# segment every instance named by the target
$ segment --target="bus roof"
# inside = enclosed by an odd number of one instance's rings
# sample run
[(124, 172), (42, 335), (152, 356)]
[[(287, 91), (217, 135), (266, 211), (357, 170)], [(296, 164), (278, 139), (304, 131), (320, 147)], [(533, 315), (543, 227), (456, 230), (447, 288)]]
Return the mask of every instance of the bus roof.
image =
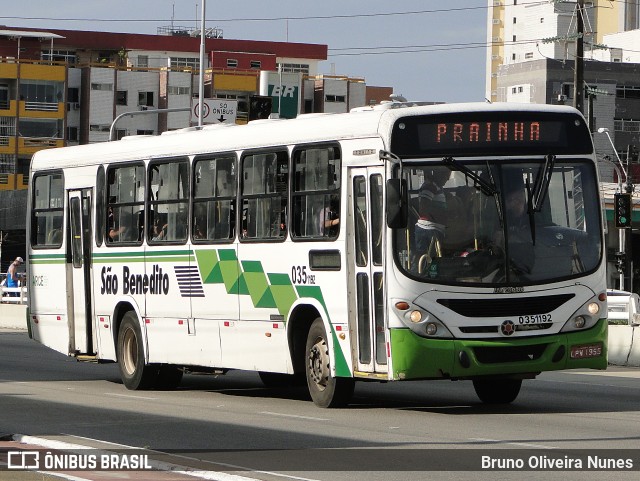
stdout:
[(405, 103), (390, 102), (366, 108), (359, 108), (349, 113), (337, 114), (304, 114), (289, 120), (278, 119), (254, 121), (246, 125), (224, 124), (209, 125), (200, 130), (193, 128), (167, 132), (158, 136), (134, 136), (118, 141), (42, 150), (34, 154), (31, 164), (32, 171), (65, 168), (75, 166), (175, 156), (265, 148), (305, 143), (377, 137), (387, 143), (392, 127), (397, 119), (409, 115), (434, 115), (461, 112), (493, 112), (497, 111), (514, 112), (520, 111), (553, 112), (579, 112), (571, 107), (530, 104), (498, 103), (473, 103), (426, 105), (409, 102)]

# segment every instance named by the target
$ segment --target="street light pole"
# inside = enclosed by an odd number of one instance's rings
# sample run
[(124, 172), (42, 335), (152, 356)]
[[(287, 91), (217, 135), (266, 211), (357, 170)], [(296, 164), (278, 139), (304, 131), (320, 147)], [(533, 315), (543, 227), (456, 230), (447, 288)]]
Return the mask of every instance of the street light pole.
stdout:
[(198, 126), (201, 129), (203, 125), (204, 107), (204, 76), (205, 62), (204, 64), (205, 56), (205, 22), (206, 0), (202, 0), (200, 38), (200, 53), (199, 60), (200, 64), (199, 75), (199, 103)]

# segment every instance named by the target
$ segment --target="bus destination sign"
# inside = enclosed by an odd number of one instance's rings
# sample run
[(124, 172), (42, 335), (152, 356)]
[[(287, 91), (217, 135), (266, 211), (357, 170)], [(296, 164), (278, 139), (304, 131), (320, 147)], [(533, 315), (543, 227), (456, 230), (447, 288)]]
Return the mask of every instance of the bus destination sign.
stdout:
[(510, 111), (506, 112), (471, 113), (454, 115), (450, 114), (401, 118), (395, 123), (392, 134), (392, 152), (402, 157), (481, 155), (513, 155), (579, 153), (587, 154), (592, 151), (592, 142), (582, 118), (574, 114), (539, 112), (535, 113)]

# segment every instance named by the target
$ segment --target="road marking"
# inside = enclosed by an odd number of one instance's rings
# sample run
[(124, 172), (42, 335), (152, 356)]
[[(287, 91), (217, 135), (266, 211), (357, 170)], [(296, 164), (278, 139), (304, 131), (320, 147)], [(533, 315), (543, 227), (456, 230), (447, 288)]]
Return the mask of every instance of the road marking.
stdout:
[(470, 440), (475, 442), (479, 442), (499, 444), (515, 445), (520, 446), (533, 448), (538, 449), (556, 449), (555, 447), (546, 445), (529, 443), (519, 442), (513, 442), (504, 440), (500, 440), (487, 438), (467, 438)]
[(582, 371), (578, 372), (566, 371), (561, 371), (560, 374), (573, 375), (582, 375), (595, 376), (608, 377), (631, 378), (640, 378), (640, 370), (628, 371), (610, 371)]
[(270, 412), (261, 412), (258, 414), (263, 414), (281, 417), (310, 420), (317, 421), (328, 421), (331, 419), (325, 418), (321, 418), (308, 416), (304, 416), (289, 414)]
[(127, 398), (131, 399), (144, 400), (150, 400), (154, 401), (158, 399), (154, 397), (148, 397), (133, 395), (122, 394), (116, 393), (103, 393), (104, 395), (109, 396)]

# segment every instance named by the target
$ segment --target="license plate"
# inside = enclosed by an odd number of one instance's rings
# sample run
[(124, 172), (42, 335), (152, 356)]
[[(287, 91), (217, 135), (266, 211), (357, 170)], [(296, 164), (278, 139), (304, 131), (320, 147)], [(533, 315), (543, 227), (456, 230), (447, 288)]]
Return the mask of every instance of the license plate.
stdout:
[(572, 346), (571, 348), (570, 355), (571, 359), (582, 359), (587, 358), (598, 357), (602, 355), (602, 344), (598, 344), (584, 345)]

